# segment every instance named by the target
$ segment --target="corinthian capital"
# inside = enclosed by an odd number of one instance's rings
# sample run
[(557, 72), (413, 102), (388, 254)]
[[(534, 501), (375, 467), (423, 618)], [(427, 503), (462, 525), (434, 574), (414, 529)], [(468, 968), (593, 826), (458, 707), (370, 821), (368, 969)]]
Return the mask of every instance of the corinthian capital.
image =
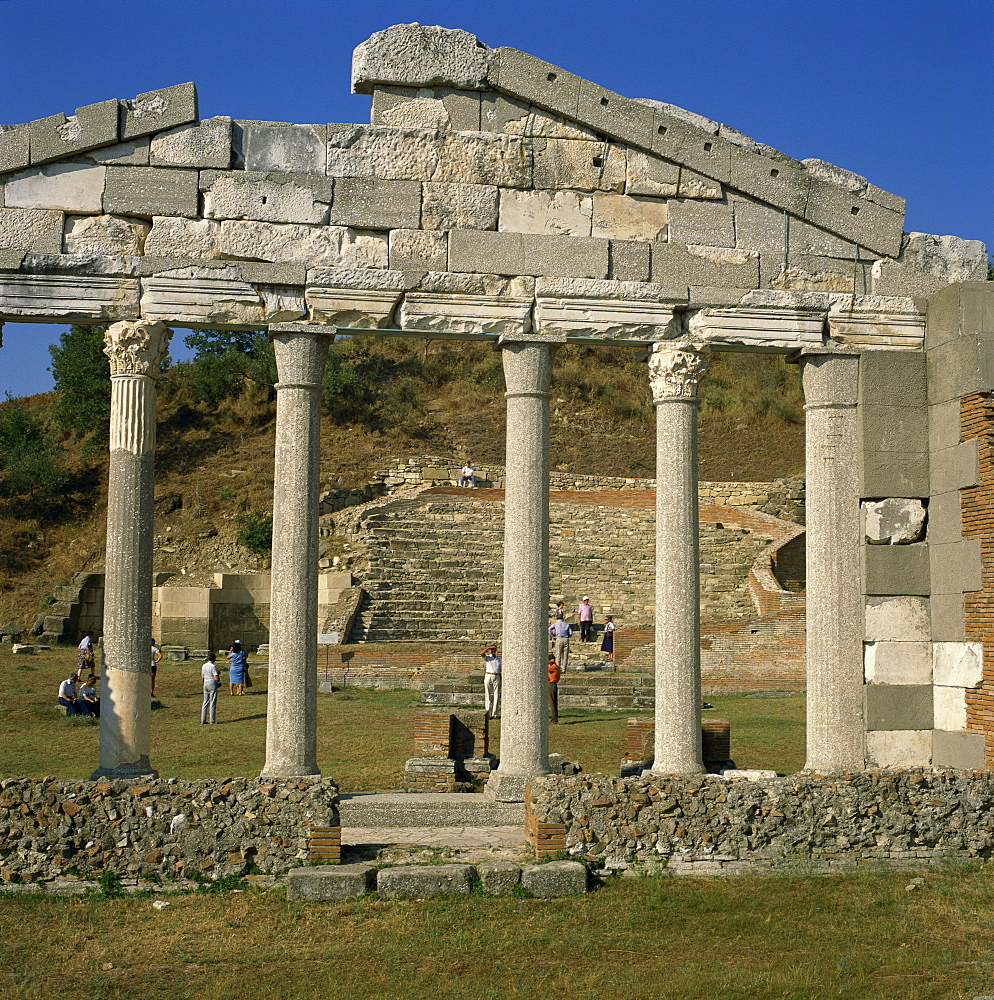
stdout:
[(136, 375), (158, 377), (162, 360), (165, 354), (172, 331), (163, 323), (145, 320), (117, 322), (106, 329), (103, 352), (110, 358), (111, 376)]
[(673, 399), (685, 399), (696, 400), (699, 384), (707, 369), (706, 353), (707, 346), (699, 344), (681, 344), (655, 343), (648, 360), (649, 376), (654, 404)]

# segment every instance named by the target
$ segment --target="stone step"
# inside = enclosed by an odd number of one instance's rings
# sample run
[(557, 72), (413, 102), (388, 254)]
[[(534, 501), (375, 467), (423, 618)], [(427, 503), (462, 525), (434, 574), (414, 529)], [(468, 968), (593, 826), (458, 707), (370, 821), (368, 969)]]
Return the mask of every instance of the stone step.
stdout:
[(516, 803), (499, 803), (487, 801), (482, 794), (462, 793), (419, 793), (382, 792), (346, 794), (340, 796), (340, 821), (342, 827), (483, 827), (524, 825), (524, 805)]

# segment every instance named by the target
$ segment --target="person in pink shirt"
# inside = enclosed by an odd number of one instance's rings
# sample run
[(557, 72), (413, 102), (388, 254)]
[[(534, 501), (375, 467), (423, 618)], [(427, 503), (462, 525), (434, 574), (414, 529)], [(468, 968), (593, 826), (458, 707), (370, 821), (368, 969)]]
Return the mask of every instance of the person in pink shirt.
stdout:
[(593, 617), (593, 608), (589, 601), (589, 597), (584, 595), (578, 609), (578, 617), (580, 628), (580, 640), (585, 643), (591, 641)]

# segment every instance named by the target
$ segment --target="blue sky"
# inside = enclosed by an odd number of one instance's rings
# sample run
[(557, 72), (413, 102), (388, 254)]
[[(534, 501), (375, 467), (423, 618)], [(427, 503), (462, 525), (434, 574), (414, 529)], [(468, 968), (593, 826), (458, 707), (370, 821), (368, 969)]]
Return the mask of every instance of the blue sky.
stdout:
[[(906, 229), (994, 242), (994, 198), (991, 193), (994, 134), (990, 126), (990, 94), (994, 79), (994, 4), (987, 0), (622, 0), (462, 2), (405, 2), (398, 0), (0, 0), (3, 57), (0, 63), (0, 122), (17, 123), (193, 79), (198, 86), (201, 115), (299, 122), (368, 122), (369, 98), (350, 94), (350, 52), (361, 40), (390, 24), (414, 21), (467, 29), (492, 46), (509, 45), (529, 52), (627, 96), (660, 99), (724, 122), (797, 158), (818, 157), (856, 172), (908, 201)], [(47, 344), (58, 339), (58, 327), (7, 323), (0, 355), (0, 393), (29, 394), (51, 388)]]

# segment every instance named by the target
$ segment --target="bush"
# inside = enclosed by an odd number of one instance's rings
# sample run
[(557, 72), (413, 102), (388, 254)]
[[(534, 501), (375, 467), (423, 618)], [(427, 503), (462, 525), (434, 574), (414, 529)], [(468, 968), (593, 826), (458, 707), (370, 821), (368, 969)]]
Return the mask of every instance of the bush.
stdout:
[(29, 506), (41, 511), (58, 502), (69, 477), (62, 466), (58, 449), (51, 440), (45, 423), (20, 400), (13, 400), (9, 396), (0, 406), (0, 496), (8, 499), (25, 497)]
[(196, 399), (211, 406), (216, 406), (225, 400), (239, 395), (247, 383), (264, 386), (272, 398), (277, 377), (273, 348), (265, 334), (254, 331), (205, 331), (193, 331), (185, 337), (185, 345), (195, 351), (192, 367), (191, 387)]
[(257, 555), (263, 555), (270, 552), (272, 548), (273, 522), (271, 514), (253, 510), (237, 515), (236, 522), (239, 527), (236, 537), (238, 543)]

